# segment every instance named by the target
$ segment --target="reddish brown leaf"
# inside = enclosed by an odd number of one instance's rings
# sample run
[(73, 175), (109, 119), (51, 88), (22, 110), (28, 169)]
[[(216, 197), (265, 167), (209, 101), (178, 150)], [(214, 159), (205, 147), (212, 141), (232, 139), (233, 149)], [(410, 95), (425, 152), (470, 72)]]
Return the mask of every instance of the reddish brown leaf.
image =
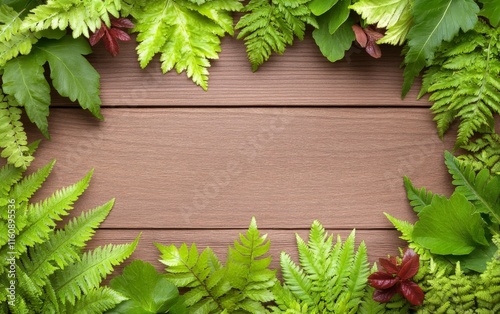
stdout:
[(364, 30), (369, 39), (371, 39), (375, 41), (375, 42), (383, 38), (384, 36), (384, 34), (372, 29), (371, 27), (368, 27), (364, 29)]
[(424, 293), (420, 287), (415, 283), (411, 281), (403, 281), (400, 288), (401, 292), (406, 299), (413, 305), (417, 306), (422, 304), (424, 300)]
[(371, 286), (377, 289), (387, 289), (397, 284), (399, 280), (399, 278), (393, 276), (393, 275), (383, 272), (375, 272), (368, 277), (368, 281)]
[(411, 278), (417, 274), (419, 267), (419, 256), (413, 250), (409, 249), (407, 249), (404, 253), (401, 267), (398, 273), (398, 277), (402, 280), (406, 280)]
[(367, 43), (367, 36), (363, 29), (358, 25), (356, 24), (351, 26), (355, 34), (356, 40), (361, 47), (365, 48)]
[(373, 296), (373, 300), (374, 300), (381, 303), (386, 303), (390, 301), (394, 295), (398, 292), (399, 288), (398, 285), (397, 285), (388, 289), (380, 290), (375, 290)]
[(117, 40), (108, 32), (106, 32), (106, 36), (103, 39), (105, 46), (106, 50), (114, 57), (118, 55), (119, 51), (119, 46)]
[(117, 28), (111, 28), (109, 31), (110, 35), (116, 39), (123, 41), (128, 41), (132, 38), (129, 35), (129, 34), (122, 30)]
[(125, 18), (117, 18), (119, 19), (114, 18), (112, 19), (111, 20), (111, 25), (115, 27), (122, 28), (134, 28), (135, 26), (129, 19)]
[(106, 30), (106, 25), (103, 23), (101, 27), (94, 33), (89, 37), (89, 42), (91, 46), (93, 46), (98, 43), (105, 34)]
[(374, 58), (380, 58), (382, 55), (380, 48), (373, 40), (369, 40), (365, 49), (368, 54)]
[(394, 258), (394, 262), (391, 260), (384, 258), (380, 258), (379, 261), (380, 265), (390, 274), (398, 274), (399, 270), (400, 267), (398, 267)]

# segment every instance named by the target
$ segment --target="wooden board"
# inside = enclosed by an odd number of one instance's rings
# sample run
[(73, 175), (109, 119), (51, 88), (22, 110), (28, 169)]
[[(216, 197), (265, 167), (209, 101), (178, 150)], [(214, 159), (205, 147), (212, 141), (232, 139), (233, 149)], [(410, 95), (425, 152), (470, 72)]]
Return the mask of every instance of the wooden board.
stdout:
[(35, 164), (39, 166), (56, 157), (58, 161), (54, 174), (47, 183), (44, 192), (48, 192), (82, 178), (91, 168), (95, 168), (94, 179), (88, 191), (78, 204), (78, 208), (92, 208), (116, 196), (116, 206), (103, 226), (107, 228), (245, 228), (253, 215), (263, 228), (305, 228), (316, 218), (329, 228), (391, 228), (383, 211), (410, 221), (415, 218), (407, 202), (402, 182), (403, 174), (411, 177), (417, 186), (425, 186), (437, 193), (450, 193), (450, 179), (445, 169), (442, 154), (452, 143), (442, 143), (436, 135), (434, 124), (427, 109), (257, 108), (104, 109), (105, 122), (99, 122), (75, 109), (53, 109), (49, 123), (53, 140), (42, 142)]

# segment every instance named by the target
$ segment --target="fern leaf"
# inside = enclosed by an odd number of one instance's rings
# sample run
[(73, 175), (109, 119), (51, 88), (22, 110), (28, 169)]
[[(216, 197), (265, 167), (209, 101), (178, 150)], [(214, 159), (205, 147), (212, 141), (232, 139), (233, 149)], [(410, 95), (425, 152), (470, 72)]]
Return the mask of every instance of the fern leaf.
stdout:
[[(16, 239), (16, 251), (18, 256), (26, 251), (28, 246), (32, 246), (37, 243), (43, 243), (48, 237), (56, 225), (55, 221), (60, 220), (61, 216), (67, 215), (68, 211), (72, 209), (72, 205), (85, 190), (88, 186), (92, 173), (92, 171), (81, 180), (75, 184), (57, 191), (49, 198), (39, 203), (33, 205), (29, 205), (28, 210), (29, 214), (27, 227), (23, 229)], [(0, 257), (4, 251), (0, 250)]]
[(498, 234), (493, 237), (493, 241), (497, 247), (496, 255), (487, 264), (486, 270), (480, 275), (480, 280), (479, 282), (480, 286), (476, 293), (476, 298), (478, 306), (478, 313), (495, 313), (500, 311), (500, 237)]
[(412, 9), (413, 0), (396, 0), (383, 2), (375, 0), (361, 0), (351, 5), (350, 8), (358, 13), (369, 24), (376, 24), (378, 28), (385, 28), (387, 30), (383, 38), (378, 41), (378, 43), (383, 44), (402, 45), (406, 39), (408, 33), (413, 24)]
[(25, 202), (29, 200), (33, 195), (41, 186), (45, 181), (51, 172), (55, 164), (55, 159), (49, 163), (35, 172), (28, 176), (26, 176), (19, 182), (15, 185), (9, 195), (11, 199), (15, 199), (17, 203)]
[(106, 218), (113, 206), (114, 201), (110, 201), (104, 205), (83, 213), (79, 217), (74, 219), (67, 224), (63, 230), (56, 231), (47, 241), (40, 245), (32, 248), (24, 255), (21, 258), (26, 269), (26, 273), (38, 285), (43, 285), (43, 281), (58, 269), (62, 269), (71, 263), (80, 260), (80, 251), (91, 238), (102, 221)]
[(289, 255), (284, 252), (282, 252), (280, 256), (280, 264), (283, 278), (289, 291), (291, 291), (294, 296), (297, 300), (309, 303), (314, 303), (313, 297), (310, 293), (312, 292), (312, 288), (313, 284), (311, 279), (305, 274), (303, 270), (298, 267), (292, 260)]
[[(7, 203), (6, 199), (12, 186), (14, 186), (22, 177), (24, 170), (20, 168), (15, 167), (9, 164), (7, 164), (0, 168), (0, 206), (5, 206)], [(5, 199), (5, 203), (1, 202)]]
[(407, 197), (410, 202), (410, 204), (413, 208), (416, 213), (419, 213), (425, 206), (430, 205), (434, 195), (431, 191), (427, 191), (425, 188), (416, 189), (413, 185), (409, 178), (405, 176), (404, 179), (404, 183), (407, 193)]
[(22, 29), (22, 21), (21, 17), (25, 11), (16, 12), (13, 8), (5, 4), (0, 4), (0, 67), (4, 66), (6, 62), (18, 56), (19, 54), (26, 55), (30, 52), (33, 44), (38, 40), (35, 34), (26, 31)]
[(47, 29), (57, 29), (66, 30), (69, 26), (72, 30), (73, 39), (79, 37), (83, 34), (87, 38), (90, 36), (89, 32), (95, 32), (101, 25), (101, 20), (109, 26), (110, 24), (109, 14), (119, 18), (119, 11), (121, 8), (121, 1), (111, 0), (48, 0), (46, 4), (40, 5), (33, 9), (24, 20), (22, 24), (22, 28), (34, 31), (39, 31)]
[(141, 10), (133, 10), (132, 14), (136, 20), (134, 31), (138, 32), (137, 40), (139, 44), (137, 48), (139, 61), (142, 68), (146, 67), (156, 53), (161, 53), (160, 62), (163, 74), (175, 68), (178, 73), (186, 71), (188, 77), (204, 89), (207, 90), (209, 59), (218, 59), (218, 54), (221, 50), (220, 45), (220, 38), (227, 32), (232, 33), (232, 20), (230, 12), (241, 10), (242, 6), (237, 0), (216, 0), (195, 4), (187, 0), (169, 1), (156, 0), (148, 2)]
[(449, 41), (457, 35), (460, 29), (465, 32), (473, 28), (478, 19), (477, 16), (479, 9), (478, 5), (472, 0), (416, 0), (413, 7), (414, 25), (410, 30), (408, 34), (408, 50), (405, 56), (405, 68), (404, 72), (403, 97), (407, 94), (411, 87), (415, 78), (426, 65), (434, 59), (435, 50), (440, 46), (443, 41)]
[(284, 53), (286, 46), (292, 44), (295, 36), (302, 40), (304, 36), (306, 25), (318, 26), (308, 6), (309, 0), (294, 0), (290, 1), (278, 0), (251, 0), (244, 8), (245, 15), (241, 17), (236, 26), (240, 31), (237, 38), (244, 40), (249, 60), (252, 66), (252, 70), (256, 71), (262, 63), (268, 60), (273, 52), (280, 54)]
[(101, 281), (113, 271), (113, 267), (119, 264), (131, 255), (135, 249), (139, 240), (138, 236), (133, 243), (118, 245), (107, 245), (103, 247), (99, 247), (91, 251), (84, 253), (80, 261), (69, 266), (51, 276), (50, 280), (59, 299), (64, 305), (67, 301), (74, 306), (76, 300), (81, 298), (81, 296), (87, 294), (94, 289), (98, 288)]
[(478, 212), (489, 214), (493, 220), (500, 224), (500, 176), (491, 176), (488, 170), (484, 169), (476, 174), (470, 165), (462, 165), (451, 153), (447, 152), (445, 154), (445, 162), (449, 171), (453, 178), (452, 182), (456, 187), (455, 191), (464, 195), (466, 199), (472, 202), (475, 206)]
[(118, 293), (111, 289), (107, 287), (100, 287), (90, 291), (81, 298), (76, 301), (74, 305), (70, 303), (66, 303), (65, 314), (98, 314), (103, 313), (107, 310), (114, 308), (118, 304), (126, 299)]
[(431, 93), (429, 100), (434, 102), (431, 109), (435, 115), (434, 119), (438, 125), (438, 132), (441, 137), (448, 130), (450, 123), (458, 119), (460, 122), (456, 146), (465, 145), (476, 132), (492, 133), (494, 128), (494, 114), (500, 114), (500, 64), (499, 56), (500, 52), (496, 44), (500, 37), (500, 31), (480, 21), (473, 30), (457, 37), (450, 43), (443, 44), (442, 48), (437, 53), (436, 58), (424, 77), (424, 82), (421, 94), (427, 92)]
[(474, 171), (478, 172), (483, 169), (488, 169), (491, 174), (500, 175), (500, 136), (495, 133), (490, 134), (485, 134), (480, 138), (475, 141), (461, 147), (469, 152), (469, 154), (457, 156), (460, 161), (470, 165)]
[(3, 148), (1, 155), (1, 157), (7, 158), (7, 162), (17, 167), (20, 167), (26, 169), (33, 160), (34, 158), (29, 153), (29, 149), (27, 145), (27, 137), (22, 124), (20, 120), (22, 111), (20, 109), (17, 103), (12, 99), (8, 101), (7, 97), (3, 98), (1, 90), (0, 91), (0, 147)]

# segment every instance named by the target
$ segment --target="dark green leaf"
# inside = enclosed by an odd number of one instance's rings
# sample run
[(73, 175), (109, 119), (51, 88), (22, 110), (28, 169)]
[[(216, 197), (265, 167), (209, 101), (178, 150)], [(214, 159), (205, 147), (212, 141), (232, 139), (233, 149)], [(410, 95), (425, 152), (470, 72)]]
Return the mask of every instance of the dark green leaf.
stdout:
[(334, 34), (343, 23), (348, 19), (350, 12), (349, 4), (350, 5), (351, 4), (351, 0), (340, 0), (338, 3), (328, 14), (330, 19), (329, 24), (329, 30), (330, 34)]
[(151, 264), (138, 260), (134, 261), (123, 270), (123, 274), (112, 279), (110, 283), (111, 287), (129, 299), (118, 306), (109, 313), (164, 313), (177, 303), (179, 298), (179, 293), (175, 285), (166, 279), (163, 275), (159, 274)]
[(436, 195), (432, 200), (431, 205), (425, 207), (419, 214), (419, 219), (414, 226), (413, 237), (415, 242), (431, 251), (431, 253), (443, 255), (465, 255), (470, 253), (478, 247), (482, 245), (487, 246), (489, 244), (485, 236), (485, 224), (480, 215), (475, 209), (473, 204), (468, 201), (462, 194), (455, 193), (449, 199)]
[(352, 29), (353, 22), (349, 19), (339, 27), (334, 34), (330, 34), (329, 29), (329, 22), (328, 16), (321, 16), (318, 20), (319, 28), (313, 31), (313, 37), (316, 43), (319, 47), (323, 55), (328, 58), (329, 61), (334, 62), (343, 58), (346, 50), (350, 48), (355, 38), (354, 32)]
[(459, 261), (462, 268), (472, 270), (476, 272), (482, 273), (486, 270), (487, 266), (487, 262), (491, 261), (495, 255), (498, 249), (496, 245), (492, 242), (490, 242), (489, 246), (483, 246), (477, 247), (474, 251), (469, 254), (465, 256), (450, 256), (450, 260), (454, 263)]
[(480, 13), (483, 16), (489, 19), (489, 21), (492, 25), (496, 27), (499, 26), (500, 22), (500, 0), (480, 0), (481, 3), (483, 3), (483, 7)]
[(339, 0), (312, 0), (309, 5), (309, 7), (314, 15), (318, 16), (323, 14), (332, 8)]

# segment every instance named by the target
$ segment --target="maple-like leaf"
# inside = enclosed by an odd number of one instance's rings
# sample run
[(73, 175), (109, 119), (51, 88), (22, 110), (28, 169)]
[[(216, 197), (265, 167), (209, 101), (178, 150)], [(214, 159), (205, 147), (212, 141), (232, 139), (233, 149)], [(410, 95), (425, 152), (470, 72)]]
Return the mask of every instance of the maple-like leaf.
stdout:
[(139, 44), (137, 48), (140, 65), (144, 69), (156, 54), (160, 52), (161, 70), (165, 73), (175, 68), (178, 73), (186, 71), (188, 77), (204, 89), (208, 89), (208, 68), (210, 64), (209, 59), (218, 59), (218, 54), (221, 50), (220, 39), (225, 33), (233, 34), (233, 20), (229, 12), (242, 10), (243, 6), (238, 0), (227, 0), (197, 1), (199, 4), (186, 0), (165, 1), (159, 0), (154, 0), (139, 8), (134, 8), (131, 13), (136, 20), (134, 31), (139, 33), (137, 37)]
[(387, 30), (384, 37), (377, 42), (380, 44), (385, 43), (395, 45), (400, 45), (404, 42), (413, 22), (411, 7), (413, 0), (394, 0), (390, 1), (370, 0), (361, 0), (349, 6), (350, 8), (360, 14), (363, 19), (365, 19), (367, 24), (376, 24), (377, 28), (386, 28)]
[(92, 46), (96, 45), (102, 38), (105, 45), (106, 50), (114, 57), (119, 54), (119, 47), (118, 40), (123, 41), (130, 41), (131, 37), (122, 28), (126, 29), (130, 29), (134, 27), (134, 25), (129, 19), (125, 18), (111, 18), (111, 27), (109, 27), (104, 23), (102, 23), (100, 28), (94, 33), (89, 37), (89, 41)]
[(435, 51), (444, 41), (449, 41), (455, 37), (461, 29), (465, 32), (472, 29), (475, 25), (478, 19), (477, 15), (479, 11), (478, 5), (472, 0), (416, 0), (413, 7), (414, 21), (414, 25), (410, 30), (408, 34), (408, 50), (405, 56), (404, 84), (402, 94), (404, 96), (408, 93), (413, 83), (415, 78), (426, 65), (433, 60)]

